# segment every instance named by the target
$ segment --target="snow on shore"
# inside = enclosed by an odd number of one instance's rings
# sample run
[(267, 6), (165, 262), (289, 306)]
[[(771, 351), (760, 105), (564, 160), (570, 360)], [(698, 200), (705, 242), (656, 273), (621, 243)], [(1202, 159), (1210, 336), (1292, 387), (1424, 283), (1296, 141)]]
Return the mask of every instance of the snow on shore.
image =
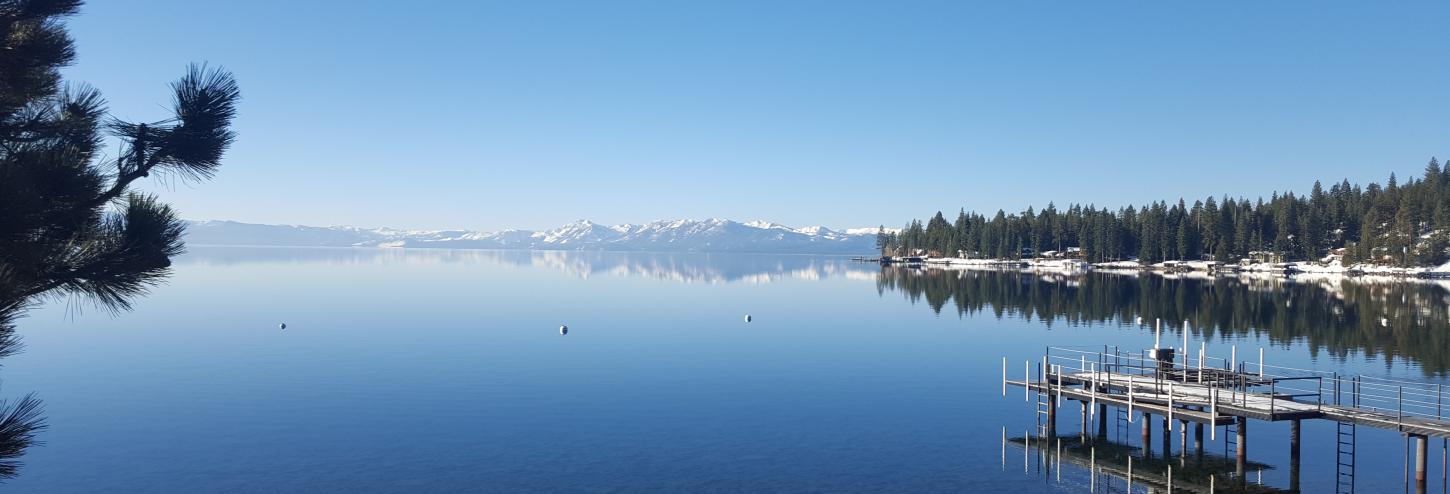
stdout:
[(1450, 278), (1450, 262), (1438, 266), (1396, 267), (1365, 264), (1345, 265), (1337, 257), (1320, 261), (1306, 261), (1271, 263), (1223, 263), (1208, 261), (1168, 261), (1147, 266), (1133, 260), (1090, 263), (1076, 259), (1024, 259), (1020, 260), (996, 259), (930, 258), (922, 262), (932, 268), (945, 269), (1019, 270), (1023, 272), (1038, 272), (1064, 274), (1076, 274), (1091, 271), (1122, 275), (1134, 275), (1146, 271), (1174, 278), (1211, 279), (1216, 276), (1240, 276), (1291, 281), (1356, 279), (1368, 282), (1403, 281), (1427, 281)]

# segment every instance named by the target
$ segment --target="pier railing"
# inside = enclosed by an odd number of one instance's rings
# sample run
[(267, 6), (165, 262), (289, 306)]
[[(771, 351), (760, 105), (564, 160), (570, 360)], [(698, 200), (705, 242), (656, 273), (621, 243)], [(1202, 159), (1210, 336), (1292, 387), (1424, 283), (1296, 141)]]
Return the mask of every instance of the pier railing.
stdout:
[(1264, 376), (1316, 376), (1322, 379), (1326, 387), (1321, 392), (1325, 401), (1337, 406), (1394, 416), (1402, 425), (1405, 419), (1424, 419), (1442, 421), (1447, 418), (1445, 388), (1444, 384), (1419, 382), (1364, 375), (1342, 375), (1338, 373), (1269, 365), (1257, 361), (1243, 364)]
[[(1024, 382), (1035, 382), (1049, 389), (1061, 387), (1063, 376), (1092, 382), (1094, 389), (1125, 389), (1127, 393), (1151, 393), (1150, 398), (1183, 404), (1231, 405), (1268, 409), (1270, 416), (1284, 412), (1323, 411), (1326, 404), (1342, 411), (1362, 411), (1392, 418), (1402, 427), (1406, 420), (1421, 419), (1443, 422), (1447, 417), (1445, 385), (1270, 365), (1264, 363), (1261, 350), (1258, 362), (1212, 357), (1201, 347), (1195, 355), (1184, 348), (1172, 349), (1172, 360), (1160, 359), (1146, 351), (1129, 352), (1113, 347), (1058, 347), (1047, 347), (1041, 361), (1024, 365)], [(1004, 359), (1004, 393), (1008, 370)]]

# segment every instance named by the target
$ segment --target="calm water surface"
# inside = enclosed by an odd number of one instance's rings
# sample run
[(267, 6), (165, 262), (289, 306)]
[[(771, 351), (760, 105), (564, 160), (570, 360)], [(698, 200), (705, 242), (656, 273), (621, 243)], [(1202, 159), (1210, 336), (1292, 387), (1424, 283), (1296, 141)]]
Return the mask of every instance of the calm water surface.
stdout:
[[(902, 270), (832, 258), (785, 256), (193, 247), (177, 264), (175, 276), (129, 313), (114, 318), (82, 304), (53, 303), (20, 322), (27, 350), (4, 361), (2, 395), (10, 399), (34, 390), (45, 402), (50, 425), (16, 477), (0, 487), (18, 492), (392, 492), (467, 491), (632, 492), (923, 492), (946, 491), (1085, 492), (1094, 485), (1087, 470), (1066, 464), (1060, 472), (1040, 467), (1016, 443), (1003, 446), (1002, 435), (1019, 437), (1035, 423), (1034, 408), (1017, 391), (1001, 397), (1001, 358), (1019, 362), (1040, 356), (1046, 345), (1152, 346), (1152, 332), (1124, 323), (1140, 316), (1194, 322), (1190, 337), (1214, 354), (1265, 347), (1268, 360), (1284, 365), (1443, 382), (1449, 360), (1446, 289), (1437, 285), (1370, 285), (1320, 281), (1169, 280), (1154, 276), (1035, 277), (1009, 273)], [(1402, 487), (1404, 439), (1392, 432), (1360, 429), (1359, 492), (1399, 491)], [(1254, 422), (1249, 459), (1264, 466), (1250, 478), (1271, 487), (1287, 487), (1287, 425)], [(1333, 491), (1333, 423), (1306, 422), (1302, 481), (1305, 492)], [(1075, 411), (1067, 411), (1059, 428), (1076, 431)], [(1439, 492), (1440, 461), (1432, 461), (1432, 491)], [(1206, 450), (1223, 454), (1222, 434)]]

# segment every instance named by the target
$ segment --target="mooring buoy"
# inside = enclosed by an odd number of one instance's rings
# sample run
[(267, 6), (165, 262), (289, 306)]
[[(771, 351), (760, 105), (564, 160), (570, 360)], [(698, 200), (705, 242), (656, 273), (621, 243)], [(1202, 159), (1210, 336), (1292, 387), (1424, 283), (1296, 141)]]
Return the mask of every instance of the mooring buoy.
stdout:
[(279, 329), (286, 329), (287, 325), (285, 323), (281, 323), (278, 325)]
[(567, 334), (569, 330), (567, 325), (561, 325), (559, 328), (559, 333), (562, 335), (567, 335)]
[(744, 321), (747, 322), (747, 323), (752, 321), (752, 316), (748, 314), (744, 316)]

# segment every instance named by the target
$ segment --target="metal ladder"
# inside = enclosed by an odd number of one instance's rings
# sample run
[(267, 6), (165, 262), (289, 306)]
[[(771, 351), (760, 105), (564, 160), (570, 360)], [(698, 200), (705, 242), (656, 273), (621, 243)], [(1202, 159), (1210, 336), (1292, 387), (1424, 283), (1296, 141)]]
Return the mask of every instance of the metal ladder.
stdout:
[[(1354, 481), (1356, 462), (1356, 424), (1348, 422), (1337, 422), (1336, 441), (1336, 494), (1352, 494), (1356, 491)], [(1352, 406), (1357, 408), (1360, 404), (1359, 381), (1357, 377), (1350, 382), (1349, 399)], [(1341, 399), (1340, 383), (1336, 376), (1334, 402), (1339, 405)]]
[(1040, 438), (1047, 438), (1050, 409), (1053, 405), (1051, 393), (1041, 392), (1036, 393), (1037, 423), (1037, 436)]
[(1238, 444), (1237, 443), (1237, 436), (1238, 426), (1236, 423), (1225, 425), (1224, 436), (1224, 457), (1230, 457), (1236, 454)]
[(1046, 438), (1048, 433), (1048, 427), (1050, 408), (1053, 406), (1051, 393), (1044, 391), (1047, 389), (1048, 377), (1044, 372), (1042, 363), (1037, 366), (1037, 382), (1039, 389), (1036, 393), (1036, 433), (1038, 438)]
[(1336, 484), (1336, 493), (1352, 494), (1356, 491), (1354, 479), (1356, 459), (1356, 427), (1354, 423), (1337, 422)]
[(1129, 414), (1125, 407), (1114, 407), (1115, 412), (1115, 436), (1120, 443), (1126, 443), (1126, 435), (1129, 428)]

